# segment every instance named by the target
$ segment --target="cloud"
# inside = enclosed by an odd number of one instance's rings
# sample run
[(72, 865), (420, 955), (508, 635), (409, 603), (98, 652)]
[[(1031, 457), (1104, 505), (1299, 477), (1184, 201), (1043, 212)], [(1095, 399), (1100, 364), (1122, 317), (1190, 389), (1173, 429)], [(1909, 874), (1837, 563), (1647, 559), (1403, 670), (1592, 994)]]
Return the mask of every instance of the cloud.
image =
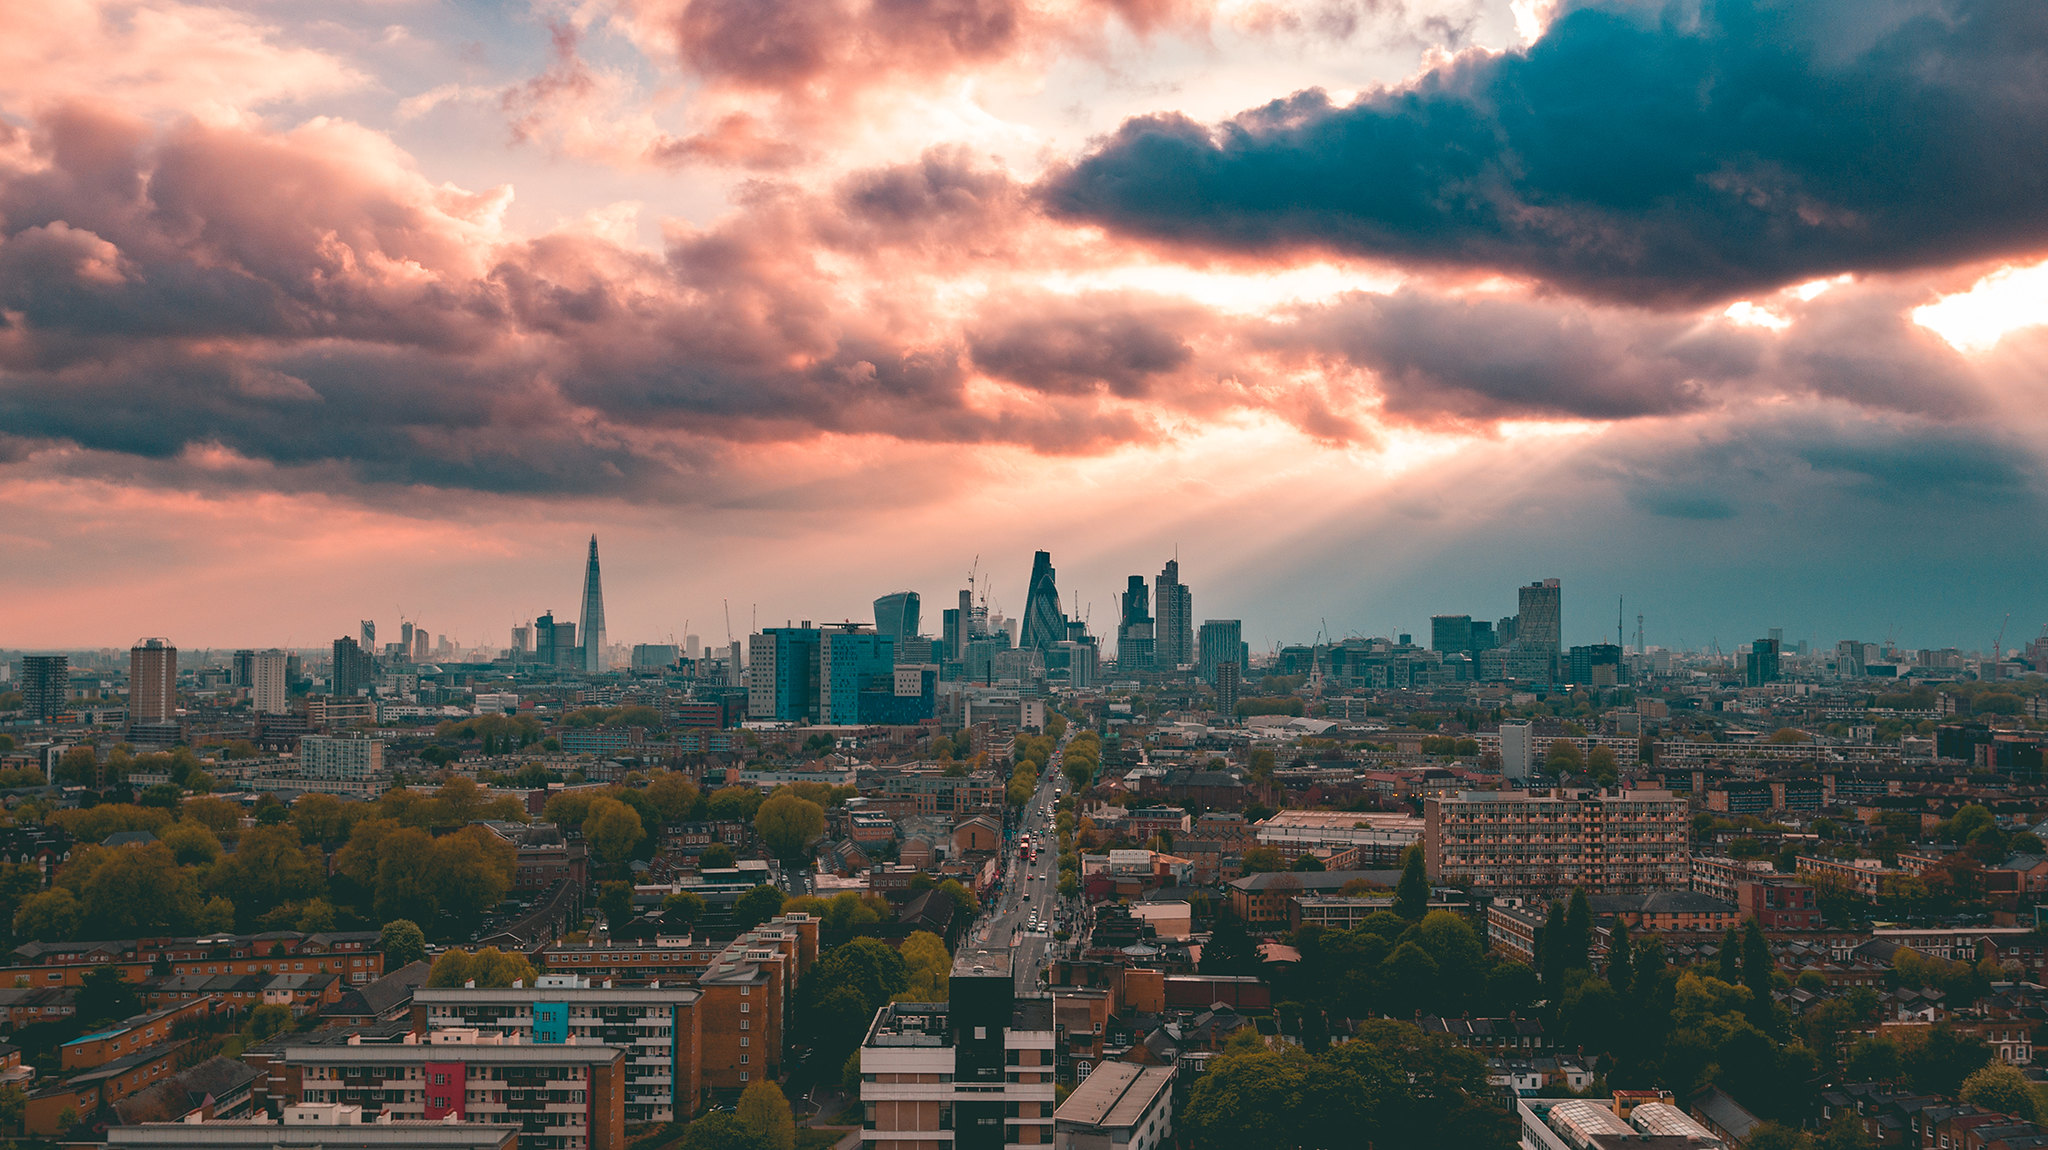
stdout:
[(1130, 120), (1089, 155), (1049, 178), (1041, 191), (1056, 212), (1173, 248), (1229, 253), (1338, 252), (1416, 266), (1532, 277), (1586, 296), (1660, 306), (1689, 306), (1841, 272), (1922, 268), (2038, 249), (2048, 238), (2035, 190), (2048, 180), (2048, 86), (2041, 85), (2048, 10), (2024, 0), (1784, 5), (1765, 0), (1671, 0), (1654, 4), (1588, 3), (1557, 16), (1526, 52), (1467, 52), (1410, 84), (1336, 107), (1319, 90), (1298, 93), (1211, 128), (1170, 112)]

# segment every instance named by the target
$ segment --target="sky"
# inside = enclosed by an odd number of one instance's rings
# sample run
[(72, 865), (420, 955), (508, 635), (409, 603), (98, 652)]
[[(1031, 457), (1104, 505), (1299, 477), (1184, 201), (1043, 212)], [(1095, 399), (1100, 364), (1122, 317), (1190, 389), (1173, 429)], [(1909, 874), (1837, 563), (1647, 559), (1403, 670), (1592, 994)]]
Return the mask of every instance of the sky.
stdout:
[(798, 620), (866, 619), (878, 594), (921, 591), (930, 630), (972, 570), (999, 610), (1020, 615), (1033, 550), (1050, 550), (1068, 606), (1109, 635), (1122, 582), (1178, 554), (1197, 618), (1240, 618), (1254, 650), (1331, 635), (1426, 634), (1431, 613), (1513, 614), (1517, 584), (1561, 578), (1567, 643), (1643, 633), (1651, 645), (1729, 649), (1780, 626), (1789, 641), (2016, 647), (2048, 626), (2048, 9), (2032, 0), (842, 0), (48, 0), (11, 9), (0, 78), (0, 648), (118, 647), (157, 634), (188, 648), (322, 644), (370, 617), (490, 645), (542, 611), (575, 612), (587, 537), (600, 537), (612, 640), (660, 642)]

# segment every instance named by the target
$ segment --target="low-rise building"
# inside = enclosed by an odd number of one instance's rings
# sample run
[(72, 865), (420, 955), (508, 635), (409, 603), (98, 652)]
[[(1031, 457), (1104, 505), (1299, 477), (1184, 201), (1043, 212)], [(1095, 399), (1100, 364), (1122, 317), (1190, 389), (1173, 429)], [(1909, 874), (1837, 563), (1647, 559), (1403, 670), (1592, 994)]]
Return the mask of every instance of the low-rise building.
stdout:
[(1424, 856), (1432, 882), (1506, 893), (1563, 894), (1578, 886), (1607, 893), (1641, 893), (1685, 887), (1689, 876), (1689, 834), (1687, 804), (1667, 791), (1559, 788), (1547, 791), (1463, 791), (1425, 799)]
[(1173, 1128), (1173, 1087), (1177, 1070), (1172, 1066), (1147, 1066), (1126, 1062), (1100, 1062), (1058, 1108), (1054, 1116), (1054, 1145), (1062, 1150), (1146, 1150), (1171, 1144)]

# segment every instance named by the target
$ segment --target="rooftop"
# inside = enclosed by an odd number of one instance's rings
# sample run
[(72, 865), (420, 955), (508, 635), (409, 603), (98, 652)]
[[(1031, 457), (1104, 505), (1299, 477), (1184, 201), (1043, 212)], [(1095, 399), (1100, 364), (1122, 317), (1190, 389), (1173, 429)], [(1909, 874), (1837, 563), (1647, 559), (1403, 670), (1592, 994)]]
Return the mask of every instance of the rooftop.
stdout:
[(1176, 1072), (1169, 1066), (1142, 1066), (1127, 1062), (1106, 1061), (1099, 1064), (1056, 1110), (1055, 1122), (1108, 1128), (1131, 1127), (1140, 1123), (1159, 1095), (1170, 1088)]

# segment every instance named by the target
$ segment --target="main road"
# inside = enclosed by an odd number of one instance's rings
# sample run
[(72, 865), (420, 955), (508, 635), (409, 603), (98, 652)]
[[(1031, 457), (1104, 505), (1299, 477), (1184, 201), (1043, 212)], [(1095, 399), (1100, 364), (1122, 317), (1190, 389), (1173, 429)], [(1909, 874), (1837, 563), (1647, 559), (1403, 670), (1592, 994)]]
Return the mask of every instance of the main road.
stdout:
[[(1060, 905), (1057, 889), (1058, 857), (1055, 818), (1057, 799), (1064, 782), (1062, 767), (1064, 748), (1076, 729), (1071, 724), (1056, 748), (1020, 818), (1016, 837), (1006, 844), (1005, 879), (995, 903), (972, 929), (975, 945), (992, 949), (1010, 948), (1018, 992), (1034, 992), (1052, 956), (1054, 930), (1067, 923), (1068, 913)], [(1038, 859), (1031, 863), (1020, 856), (1018, 845), (1027, 833), (1039, 847)]]

